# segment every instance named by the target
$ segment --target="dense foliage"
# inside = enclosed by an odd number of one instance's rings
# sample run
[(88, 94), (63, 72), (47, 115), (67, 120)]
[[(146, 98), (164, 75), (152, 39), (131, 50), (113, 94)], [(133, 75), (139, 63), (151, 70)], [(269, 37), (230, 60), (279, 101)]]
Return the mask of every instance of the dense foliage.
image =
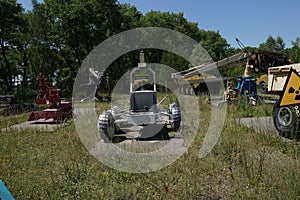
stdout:
[[(183, 13), (174, 13), (151, 11), (144, 15), (133, 6), (126, 4), (121, 4), (115, 0), (100, 1), (96, 0), (74, 0), (66, 1), (46, 0), (42, 3), (33, 0), (33, 10), (25, 11), (23, 7), (14, 0), (0, 0), (0, 70), (0, 94), (14, 94), (24, 100), (32, 99), (37, 90), (37, 75), (41, 72), (51, 81), (64, 90), (63, 94), (70, 97), (77, 71), (88, 54), (94, 47), (109, 37), (123, 31), (138, 27), (162, 27), (172, 29), (185, 34), (202, 44), (214, 60), (219, 60), (232, 54), (238, 50), (231, 47), (217, 31), (207, 31), (199, 28), (197, 23), (190, 22), (185, 18)], [(293, 62), (300, 62), (300, 37), (293, 42), (293, 47), (286, 49), (282, 37), (274, 39), (271, 35), (264, 44), (259, 45), (261, 49), (286, 53)], [(179, 71), (186, 69), (189, 65), (186, 61), (173, 54), (156, 50), (147, 50), (146, 55), (149, 62), (154, 62), (168, 65)], [(113, 63), (111, 69), (106, 72), (112, 85), (129, 69), (137, 63), (136, 51), (131, 54), (125, 55)], [(29, 99), (24, 99), (25, 95)]]

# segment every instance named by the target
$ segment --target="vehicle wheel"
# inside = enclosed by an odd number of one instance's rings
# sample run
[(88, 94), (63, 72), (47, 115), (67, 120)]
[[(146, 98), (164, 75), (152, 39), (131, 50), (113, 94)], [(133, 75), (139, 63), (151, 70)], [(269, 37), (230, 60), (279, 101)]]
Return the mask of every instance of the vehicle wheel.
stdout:
[(185, 88), (185, 92), (184, 93), (185, 95), (189, 95), (189, 88)]
[(180, 94), (184, 94), (184, 88), (181, 87), (180, 90)]
[(171, 123), (171, 126), (172, 130), (176, 132), (178, 129), (179, 131), (180, 125), (180, 121), (173, 121), (175, 122)]
[(189, 95), (193, 96), (195, 94), (194, 91), (193, 87), (192, 86), (189, 90)]
[(261, 82), (259, 85), (259, 88), (260, 92), (264, 94), (267, 93), (267, 86), (265, 82)]
[(291, 137), (291, 133), (294, 132), (295, 123), (297, 118), (295, 112), (294, 113), (293, 107), (279, 107), (278, 105), (278, 101), (277, 101), (274, 106), (273, 109), (273, 119), (275, 127), (279, 132), (282, 136), (289, 138)]
[(181, 119), (181, 111), (180, 106), (176, 103), (175, 102), (171, 102), (169, 105), (169, 119), (172, 120), (171, 124), (170, 124), (173, 131), (177, 131), (180, 127)]
[(106, 113), (106, 114), (105, 118), (101, 118), (106, 120), (102, 120), (101, 125), (99, 122), (100, 126), (100, 136), (104, 141), (105, 142), (109, 142), (113, 141), (113, 140), (116, 130), (114, 119), (111, 113)]

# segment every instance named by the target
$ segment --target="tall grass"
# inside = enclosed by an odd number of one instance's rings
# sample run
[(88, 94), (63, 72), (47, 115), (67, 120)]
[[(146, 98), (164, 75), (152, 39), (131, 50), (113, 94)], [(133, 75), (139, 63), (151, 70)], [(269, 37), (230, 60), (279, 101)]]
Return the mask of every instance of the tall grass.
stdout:
[[(0, 178), (5, 184), (9, 190), (16, 199), (296, 199), (300, 197), (300, 179), (299, 144), (295, 141), (287, 141), (279, 137), (275, 137), (269, 132), (258, 133), (251, 129), (237, 124), (234, 118), (270, 115), (271, 105), (260, 105), (253, 107), (244, 104), (230, 105), (228, 109), (228, 114), (221, 137), (212, 152), (206, 158), (198, 159), (198, 153), (208, 126), (210, 115), (210, 110), (204, 97), (200, 97), (200, 126), (195, 140), (186, 153), (175, 162), (161, 170), (145, 174), (134, 174), (117, 171), (102, 164), (87, 152), (76, 132), (73, 122), (53, 132), (46, 132), (37, 130), (7, 131), (0, 131)], [(96, 105), (100, 110), (108, 108), (110, 103)], [(12, 124), (9, 118), (1, 127), (13, 124), (16, 119), (12, 119)]]

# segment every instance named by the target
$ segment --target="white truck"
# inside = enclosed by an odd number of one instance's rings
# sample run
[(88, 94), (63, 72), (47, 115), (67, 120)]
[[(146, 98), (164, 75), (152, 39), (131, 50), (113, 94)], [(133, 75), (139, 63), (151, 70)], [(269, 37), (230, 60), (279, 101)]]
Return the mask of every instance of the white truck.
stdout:
[[(273, 118), (274, 124), (279, 133), (284, 136), (290, 138), (292, 137), (292, 134), (296, 134), (297, 138), (299, 133), (300, 115), (300, 105), (286, 106), (280, 107), (278, 101), (274, 104), (273, 111)], [(300, 63), (296, 63), (298, 64), (293, 64), (275, 67), (270, 67), (268, 70), (268, 92), (279, 95), (283, 95), (283, 91), (285, 83), (287, 79), (290, 69), (292, 68), (300, 74)], [(299, 85), (300, 87), (300, 82)]]

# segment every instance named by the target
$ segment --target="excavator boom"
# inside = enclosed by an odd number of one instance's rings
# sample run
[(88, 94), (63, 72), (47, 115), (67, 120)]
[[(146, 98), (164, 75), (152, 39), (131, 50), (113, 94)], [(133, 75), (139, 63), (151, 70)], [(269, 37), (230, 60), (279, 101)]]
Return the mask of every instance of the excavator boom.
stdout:
[(175, 73), (172, 74), (172, 78), (189, 78), (195, 75), (204, 74), (212, 70), (216, 67), (231, 67), (240, 65), (240, 62), (254, 55), (253, 53), (247, 52), (243, 52), (234, 55), (212, 63), (203, 64), (198, 66), (193, 67), (183, 71)]

